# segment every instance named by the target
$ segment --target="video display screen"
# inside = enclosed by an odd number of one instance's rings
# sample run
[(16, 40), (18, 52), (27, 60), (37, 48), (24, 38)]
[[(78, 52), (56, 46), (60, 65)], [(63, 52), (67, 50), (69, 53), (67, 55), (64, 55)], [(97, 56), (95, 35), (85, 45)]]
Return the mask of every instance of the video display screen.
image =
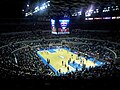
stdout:
[(51, 24), (52, 34), (70, 34), (69, 25), (70, 20), (68, 19), (51, 19)]
[(57, 34), (57, 32), (55, 24), (55, 20), (53, 19), (51, 19), (51, 24), (52, 34)]
[(58, 34), (69, 34), (70, 33), (69, 30), (69, 21), (71, 20), (59, 20), (58, 26), (59, 24), (58, 29)]

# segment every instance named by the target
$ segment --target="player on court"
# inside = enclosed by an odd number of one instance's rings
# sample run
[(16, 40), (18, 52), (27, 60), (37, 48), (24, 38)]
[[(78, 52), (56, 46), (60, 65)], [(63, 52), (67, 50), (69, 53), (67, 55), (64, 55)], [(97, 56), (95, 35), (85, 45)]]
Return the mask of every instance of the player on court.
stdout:
[(62, 62), (62, 66), (64, 64), (63, 60)]

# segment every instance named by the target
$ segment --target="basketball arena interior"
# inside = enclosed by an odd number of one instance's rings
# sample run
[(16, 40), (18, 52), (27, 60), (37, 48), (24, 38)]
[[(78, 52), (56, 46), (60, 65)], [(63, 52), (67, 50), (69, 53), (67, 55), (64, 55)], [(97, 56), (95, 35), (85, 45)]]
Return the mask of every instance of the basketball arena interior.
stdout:
[(0, 86), (1, 88), (30, 89), (36, 89), (34, 88), (45, 89), (66, 90), (73, 89), (87, 89), (85, 88), (96, 90), (100, 89), (101, 90), (105, 88), (119, 89), (120, 67), (120, 0), (58, 0), (7, 0), (2, 0), (0, 3), (1, 10), (0, 23), (0, 79), (1, 83)]

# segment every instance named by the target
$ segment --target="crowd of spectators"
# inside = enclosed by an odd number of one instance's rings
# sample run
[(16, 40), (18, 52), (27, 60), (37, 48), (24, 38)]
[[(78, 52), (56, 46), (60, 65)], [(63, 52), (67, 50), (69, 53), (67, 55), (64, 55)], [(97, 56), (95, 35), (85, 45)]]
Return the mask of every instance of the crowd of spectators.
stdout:
[[(109, 51), (112, 50), (117, 54), (118, 58), (120, 54), (120, 49), (119, 40), (117, 40), (108, 36), (106, 36), (106, 33), (101, 33), (99, 32), (96, 36), (96, 33), (92, 32), (74, 32), (73, 34), (69, 35), (51, 35), (50, 32), (46, 32), (32, 31), (31, 32), (27, 32), (7, 34), (1, 34), (0, 37), (0, 63), (0, 77), (4, 79), (9, 78), (22, 78), (26, 79), (27, 78), (31, 79), (35, 78), (45, 80), (71, 80), (79, 80), (83, 79), (88, 80), (102, 78), (119, 78), (120, 74), (120, 67), (114, 63), (115, 56), (113, 52)], [(65, 39), (68, 43), (68, 44), (72, 42), (73, 44), (74, 45), (70, 46), (71, 50), (75, 50), (89, 55), (99, 60), (101, 60), (105, 62), (110, 62), (110, 64), (106, 63), (105, 65), (98, 67), (86, 69), (79, 71), (68, 73), (64, 75), (62, 74), (59, 76), (55, 76), (55, 73), (51, 70), (49, 66), (43, 64), (42, 60), (38, 56), (35, 52), (41, 48), (45, 48), (49, 47), (49, 44), (52, 44), (61, 43), (61, 39), (59, 38), (65, 38), (64, 41)], [(117, 35), (115, 38), (119, 38)], [(109, 48), (111, 50), (109, 50), (105, 48)]]

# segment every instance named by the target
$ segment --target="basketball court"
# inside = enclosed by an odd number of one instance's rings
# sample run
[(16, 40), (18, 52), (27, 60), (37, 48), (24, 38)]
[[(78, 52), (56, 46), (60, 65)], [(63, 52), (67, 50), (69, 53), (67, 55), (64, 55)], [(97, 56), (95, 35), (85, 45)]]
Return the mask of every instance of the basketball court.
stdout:
[[(103, 64), (103, 63), (99, 61), (98, 63), (94, 63), (93, 60), (90, 59), (89, 61), (89, 59), (87, 60), (83, 57), (80, 56), (79, 58), (78, 55), (73, 52), (72, 53), (69, 49), (65, 48), (61, 48), (59, 49), (53, 49), (41, 50), (37, 51), (38, 56), (39, 56), (45, 65), (47, 65), (45, 64), (49, 65), (49, 66), (56, 74), (57, 76), (57, 72), (65, 74), (65, 73), (73, 71), (76, 71), (76, 69), (78, 70), (82, 70), (83, 62), (86, 66), (86, 68), (89, 68), (90, 66), (93, 67), (97, 65), (99, 66), (99, 65)], [(51, 62), (48, 64), (47, 64), (47, 59), (48, 60)], [(69, 61), (70, 59), (70, 63)]]

